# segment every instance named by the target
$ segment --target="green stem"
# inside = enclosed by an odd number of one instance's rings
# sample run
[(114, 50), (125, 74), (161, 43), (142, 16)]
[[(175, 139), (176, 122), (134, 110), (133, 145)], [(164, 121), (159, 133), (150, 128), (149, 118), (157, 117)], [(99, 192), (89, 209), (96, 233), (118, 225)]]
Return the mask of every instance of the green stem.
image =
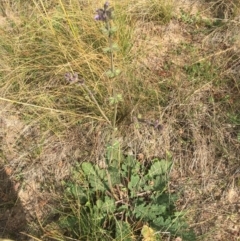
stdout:
[[(110, 67), (111, 71), (113, 74), (115, 70), (114, 69), (114, 57), (112, 47), (113, 43), (112, 38), (112, 33), (110, 32), (111, 28), (111, 25), (108, 19), (106, 22), (106, 27), (109, 32), (108, 38), (109, 46), (110, 50), (111, 48), (110, 55), (111, 64)], [(115, 132), (116, 124), (117, 112), (117, 108), (118, 104), (116, 100), (114, 103), (114, 113), (113, 122), (112, 124), (114, 132)], [(113, 92), (113, 96), (115, 100), (116, 98), (116, 92), (114, 82), (112, 85)]]
[(117, 195), (116, 195), (111, 181), (111, 177), (108, 171), (108, 169), (106, 169), (106, 172), (108, 180), (109, 187), (112, 195), (115, 199), (117, 201), (119, 201), (119, 199)]

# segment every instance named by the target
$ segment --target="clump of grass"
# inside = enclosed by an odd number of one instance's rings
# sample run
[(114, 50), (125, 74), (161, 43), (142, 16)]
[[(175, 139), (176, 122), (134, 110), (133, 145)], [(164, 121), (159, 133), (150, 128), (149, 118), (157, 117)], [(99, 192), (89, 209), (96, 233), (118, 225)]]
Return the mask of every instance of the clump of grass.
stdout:
[[(86, 79), (88, 85), (96, 95), (98, 102), (102, 104), (103, 108), (106, 101), (105, 96), (109, 96), (112, 90), (103, 74), (108, 62), (107, 56), (102, 54), (101, 47), (105, 40), (103, 36), (99, 35), (99, 31), (94, 21), (90, 21), (91, 12), (92, 8), (86, 8), (82, 11), (73, 3), (67, 7), (63, 2), (59, 1), (56, 7), (49, 11), (45, 6), (44, 1), (35, 2), (31, 9), (32, 13), (30, 22), (27, 13), (21, 13), (21, 23), (10, 30), (2, 29), (3, 37), (1, 40), (1, 53), (5, 55), (1, 62), (1, 66), (7, 66), (7, 68), (2, 68), (2, 74), (3, 78), (1, 92), (4, 97), (10, 101), (25, 104), (33, 104), (37, 108), (41, 109), (41, 107), (52, 109), (54, 113), (66, 111), (66, 115), (70, 112), (95, 119), (100, 119), (95, 105), (89, 97), (87, 92), (82, 89), (66, 85), (64, 81), (64, 74), (67, 72), (78, 72), (80, 76)], [(110, 112), (107, 107), (105, 113)]]
[(238, 0), (230, 0), (232, 1), (226, 0), (222, 0), (218, 1), (207, 1), (210, 2), (212, 6), (211, 6), (213, 11), (215, 12), (216, 16), (217, 17), (223, 19), (231, 19), (238, 16), (240, 12), (240, 4)]
[[(83, 120), (98, 120), (105, 121), (96, 104), (90, 96), (87, 90), (83, 88), (77, 88), (73, 85), (66, 85), (64, 77), (65, 73), (78, 73), (79, 78), (83, 78), (107, 117), (111, 118), (116, 112), (113, 107), (109, 107), (109, 97), (112, 96), (113, 83), (104, 73), (109, 65), (108, 56), (102, 52), (102, 47), (107, 40), (107, 36), (102, 35), (96, 26), (96, 22), (92, 21), (93, 4), (88, 6), (73, 0), (69, 5), (62, 1), (51, 2), (54, 7), (44, 1), (34, 1), (25, 6), (25, 13), (20, 5), (11, 10), (18, 12), (19, 18), (15, 21), (8, 18), (7, 25), (2, 28), (1, 47), (0, 51), (3, 56), (1, 63), (1, 72), (2, 78), (1, 93), (5, 101), (26, 106), (37, 115), (38, 111), (40, 120), (44, 110), (50, 119), (61, 119), (57, 126), (68, 123), (71, 115), (71, 123), (79, 123), (79, 117)], [(139, 93), (148, 90), (142, 85), (140, 77), (135, 78), (136, 72), (131, 63), (133, 57), (137, 53), (131, 53), (131, 45), (132, 32), (127, 24), (128, 20), (132, 21), (125, 5), (122, 9), (116, 6), (120, 11), (115, 15), (118, 20), (116, 26), (120, 30), (115, 34), (119, 47), (115, 61), (116, 68), (124, 68), (123, 73), (129, 72), (128, 76), (123, 76), (114, 80), (116, 92), (124, 97), (124, 102), (118, 104), (118, 112), (116, 118), (118, 122), (123, 120), (131, 111), (138, 101), (145, 102), (145, 98)], [(57, 118), (59, 114), (66, 117)], [(142, 97), (136, 99), (135, 94)], [(123, 94), (123, 87), (126, 91)]]
[(173, 11), (174, 5), (173, 1), (155, 0), (148, 0), (150, 1), (144, 0), (137, 1), (131, 0), (129, 6), (129, 10), (132, 16), (138, 19), (141, 19), (148, 22), (148, 21), (152, 21), (163, 24), (169, 22), (173, 15)]

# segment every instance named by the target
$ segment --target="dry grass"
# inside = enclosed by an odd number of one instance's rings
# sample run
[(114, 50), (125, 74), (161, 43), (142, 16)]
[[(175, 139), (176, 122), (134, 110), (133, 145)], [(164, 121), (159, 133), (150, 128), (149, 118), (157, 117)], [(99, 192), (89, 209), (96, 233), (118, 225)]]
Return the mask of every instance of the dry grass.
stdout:
[(212, 0), (208, 2), (210, 2), (210, 6), (216, 17), (223, 19), (230, 19), (238, 16), (240, 12), (239, 11), (240, 4), (238, 0), (231, 0), (233, 1), (227, 0)]
[[(116, 24), (119, 29), (116, 39), (121, 49), (116, 56), (116, 64), (123, 72), (114, 84), (118, 93), (122, 93), (124, 101), (118, 108), (118, 131), (116, 135), (125, 154), (130, 153), (146, 163), (154, 157), (172, 159), (174, 163), (170, 188), (173, 192), (180, 191), (181, 197), (178, 202), (178, 208), (187, 210), (189, 222), (194, 228), (200, 240), (239, 240), (239, 202), (238, 197), (240, 182), (239, 175), (240, 137), (240, 90), (239, 81), (240, 73), (239, 32), (240, 24), (237, 15), (240, 9), (237, 1), (196, 1), (190, 4), (186, 0), (177, 5), (177, 9), (173, 11), (174, 2), (142, 1), (115, 3), (116, 15)], [(104, 113), (111, 119), (114, 114), (108, 100), (112, 93), (113, 83), (103, 75), (109, 64), (109, 58), (101, 52), (106, 40), (99, 30), (100, 25), (92, 20), (98, 1), (92, 1), (56, 1), (32, 1), (2, 2), (3, 14), (1, 18), (0, 65), (1, 137), (1, 165), (8, 168), (10, 177), (19, 187), (19, 195), (23, 206), (27, 211), (27, 220), (32, 223), (32, 229), (39, 229), (39, 223), (43, 225), (42, 233), (47, 236), (48, 228), (44, 226), (44, 218), (47, 212), (52, 209), (52, 199), (56, 199), (61, 181), (69, 177), (73, 164), (87, 160), (101, 163), (104, 158), (106, 146), (111, 141), (111, 129), (84, 88), (68, 85), (63, 77), (66, 72), (77, 72), (86, 80), (86, 84), (94, 94)], [(164, 128), (157, 130), (145, 123), (135, 121), (138, 116), (146, 120), (159, 120)], [(184, 10), (180, 11), (179, 4)]]

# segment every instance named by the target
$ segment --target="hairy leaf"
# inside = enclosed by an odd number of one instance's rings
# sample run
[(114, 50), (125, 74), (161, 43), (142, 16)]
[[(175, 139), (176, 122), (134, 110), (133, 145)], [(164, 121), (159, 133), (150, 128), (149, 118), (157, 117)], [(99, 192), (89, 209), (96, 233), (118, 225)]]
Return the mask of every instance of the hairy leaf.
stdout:
[(84, 173), (88, 176), (92, 174), (95, 174), (95, 170), (92, 164), (88, 162), (84, 162), (83, 164), (82, 162), (82, 169)]
[(169, 170), (172, 164), (171, 162), (165, 160), (162, 160), (154, 162), (150, 168), (149, 173), (148, 171), (148, 175), (151, 177), (154, 177), (158, 175), (162, 175), (167, 174), (167, 173)]
[(122, 221), (118, 221), (116, 224), (116, 239), (114, 240), (119, 241), (132, 241), (135, 239), (132, 236), (132, 232), (130, 224), (126, 222)]
[(105, 200), (106, 201), (102, 204), (101, 209), (102, 212), (111, 213), (113, 213), (116, 209), (115, 201), (112, 199), (108, 197), (106, 197)]

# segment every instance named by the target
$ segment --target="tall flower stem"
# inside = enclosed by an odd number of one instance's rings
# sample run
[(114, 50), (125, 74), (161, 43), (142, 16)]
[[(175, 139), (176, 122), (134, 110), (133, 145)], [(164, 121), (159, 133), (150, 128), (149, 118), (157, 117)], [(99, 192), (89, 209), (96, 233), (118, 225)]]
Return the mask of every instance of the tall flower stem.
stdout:
[[(113, 43), (111, 29), (111, 24), (109, 20), (110, 19), (106, 19), (106, 28), (108, 32), (108, 42), (110, 50), (110, 69), (113, 74), (115, 72), (114, 63), (113, 45)], [(112, 125), (113, 127), (114, 132), (116, 128), (117, 109), (118, 103), (116, 100), (114, 103), (114, 115)], [(116, 92), (114, 83), (112, 83), (112, 87), (113, 97), (115, 100), (116, 96)]]

